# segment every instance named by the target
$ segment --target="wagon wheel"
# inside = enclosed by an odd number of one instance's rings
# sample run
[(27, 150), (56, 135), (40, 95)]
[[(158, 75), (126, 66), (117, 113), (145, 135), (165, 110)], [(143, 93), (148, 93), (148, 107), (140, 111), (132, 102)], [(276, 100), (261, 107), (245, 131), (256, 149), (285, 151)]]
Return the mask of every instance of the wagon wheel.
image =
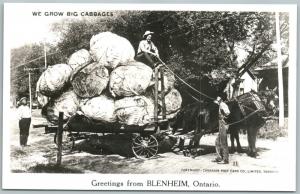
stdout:
[(154, 136), (152, 135), (151, 135), (146, 137), (138, 136), (134, 137), (133, 141), (132, 142), (132, 150), (136, 158), (150, 158), (155, 157), (158, 151), (158, 142)]

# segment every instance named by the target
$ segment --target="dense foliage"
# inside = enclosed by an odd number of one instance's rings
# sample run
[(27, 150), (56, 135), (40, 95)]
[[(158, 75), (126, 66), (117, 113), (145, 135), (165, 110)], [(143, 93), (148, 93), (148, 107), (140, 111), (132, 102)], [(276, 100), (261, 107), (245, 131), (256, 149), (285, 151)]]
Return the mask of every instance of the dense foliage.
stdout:
[[(174, 72), (195, 88), (213, 97), (222, 91), (228, 79), (237, 73), (238, 67), (244, 64), (249, 64), (252, 66), (263, 64), (273, 59), (276, 54), (273, 49), (272, 44), (275, 40), (275, 20), (274, 13), (255, 12), (212, 12), (144, 11), (122, 11), (115, 13), (113, 17), (93, 17), (92, 19), (70, 20), (63, 20), (62, 22), (54, 24), (52, 29), (61, 39), (58, 45), (50, 46), (50, 52), (60, 52), (49, 57), (49, 64), (65, 63), (67, 59), (73, 52), (82, 48), (89, 49), (89, 41), (92, 35), (105, 31), (111, 31), (128, 39), (136, 50), (143, 34), (147, 29), (155, 32), (153, 40), (159, 50), (161, 59), (165, 61)], [(15, 66), (21, 63), (43, 55), (43, 50), (42, 45), (32, 45), (12, 50), (12, 66)], [(281, 13), (281, 33), (283, 40), (283, 53), (288, 53), (288, 15)], [(185, 91), (194, 95), (198, 98), (202, 97), (177, 81), (177, 87), (181, 90), (185, 101), (190, 99)], [(13, 87), (19, 84), (22, 76), (27, 79), (20, 68), (17, 74), (14, 67), (12, 67), (18, 81), (12, 80), (14, 84)], [(44, 59), (42, 58), (30, 64), (30, 67), (41, 66)], [(17, 92), (18, 95), (26, 90), (25, 82), (21, 81), (22, 85)], [(37, 77), (42, 72), (38, 71), (35, 73)], [(240, 58), (242, 49), (244, 57)]]

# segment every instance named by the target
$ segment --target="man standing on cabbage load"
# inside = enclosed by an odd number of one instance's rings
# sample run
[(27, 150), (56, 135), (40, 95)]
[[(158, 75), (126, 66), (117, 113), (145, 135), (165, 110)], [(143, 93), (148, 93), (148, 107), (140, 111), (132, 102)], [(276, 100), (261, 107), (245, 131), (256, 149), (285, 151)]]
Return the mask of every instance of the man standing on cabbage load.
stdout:
[(151, 39), (152, 38), (152, 34), (154, 34), (154, 32), (148, 31), (146, 31), (143, 36), (143, 40), (141, 41), (140, 41), (137, 53), (136, 60), (139, 61), (140, 61), (146, 64), (152, 68), (155, 68), (159, 63), (159, 55), (157, 47), (154, 44)]

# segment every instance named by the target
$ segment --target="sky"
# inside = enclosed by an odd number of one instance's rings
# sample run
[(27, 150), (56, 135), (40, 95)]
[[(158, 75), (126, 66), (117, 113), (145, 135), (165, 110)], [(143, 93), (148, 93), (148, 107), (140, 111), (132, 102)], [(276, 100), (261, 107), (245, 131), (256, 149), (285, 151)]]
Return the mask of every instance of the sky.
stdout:
[[(50, 9), (46, 6), (43, 8), (32, 8), (25, 6), (27, 8), (24, 8), (24, 4), (21, 6), (15, 6), (12, 8), (5, 9), (4, 12), (5, 13), (4, 18), (5, 37), (9, 40), (9, 48), (16, 48), (24, 45), (30, 43), (34, 43), (43, 42), (43, 41), (52, 43), (60, 38), (50, 30), (51, 24), (59, 21), (66, 18), (75, 18), (70, 16), (44, 16), (50, 12), (57, 12), (61, 11), (58, 6), (56, 9)], [(33, 16), (33, 11), (37, 12), (41, 10), (41, 16)]]
[(9, 43), (11, 48), (14, 48), (19, 47), (25, 44), (45, 41), (48, 42), (52, 42), (58, 39), (58, 38), (54, 33), (50, 32), (50, 27), (52, 22), (58, 21), (62, 18), (48, 17), (32, 17), (31, 15), (27, 14), (15, 14), (11, 17), (9, 17), (8, 26), (10, 30), (9, 31), (10, 41)]

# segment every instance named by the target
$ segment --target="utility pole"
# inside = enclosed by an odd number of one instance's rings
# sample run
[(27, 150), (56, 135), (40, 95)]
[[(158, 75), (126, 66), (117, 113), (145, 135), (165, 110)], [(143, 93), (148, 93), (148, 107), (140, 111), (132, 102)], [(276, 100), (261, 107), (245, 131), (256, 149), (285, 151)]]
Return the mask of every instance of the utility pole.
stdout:
[(279, 16), (279, 12), (277, 12), (275, 13), (276, 25), (276, 36), (277, 50), (277, 54), (278, 72), (278, 80), (279, 98), (279, 126), (280, 128), (284, 126), (284, 93), (283, 83), (282, 64), (282, 57), (281, 52), (280, 33), (280, 29)]
[(32, 90), (31, 77), (31, 73), (36, 70), (43, 69), (45, 68), (24, 68), (24, 71), (27, 72), (28, 72), (28, 78), (29, 92), (30, 108), (31, 112), (32, 110)]
[(47, 69), (47, 55), (46, 57), (47, 54), (46, 43), (44, 39), (44, 63), (45, 67), (44, 65), (45, 69)]
[(32, 93), (31, 88), (31, 73), (32, 72), (28, 71), (29, 81), (29, 94), (30, 106), (30, 110), (32, 113), (32, 96), (31, 91)]

